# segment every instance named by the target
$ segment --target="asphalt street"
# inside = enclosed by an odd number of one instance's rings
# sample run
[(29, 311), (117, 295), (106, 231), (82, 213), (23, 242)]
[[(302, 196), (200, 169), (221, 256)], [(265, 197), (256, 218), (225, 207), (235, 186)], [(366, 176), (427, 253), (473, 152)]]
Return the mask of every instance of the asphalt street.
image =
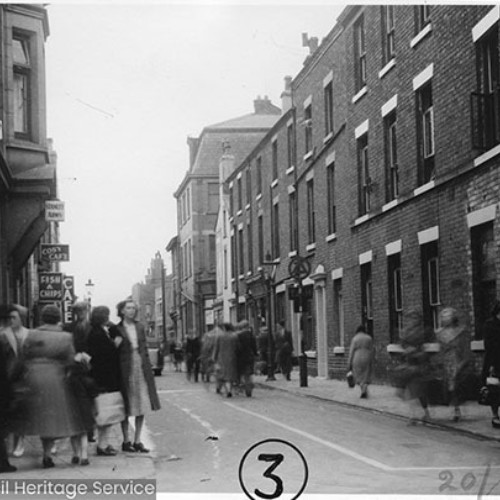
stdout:
[[(163, 408), (148, 417), (148, 428), (154, 448), (153, 454), (158, 488), (161, 492), (238, 493), (244, 488), (255, 496), (255, 489), (267, 496), (279, 493), (280, 482), (283, 490), (282, 498), (292, 498), (301, 488), (308, 474), (305, 492), (329, 494), (457, 494), (481, 495), (500, 494), (500, 443), (428, 426), (410, 426), (405, 419), (362, 411), (325, 401), (317, 401), (288, 393), (256, 387), (252, 398), (236, 394), (231, 399), (215, 394), (214, 387), (186, 381), (185, 374), (169, 372), (156, 379)], [(253, 446), (265, 440), (273, 440), (251, 450)]]

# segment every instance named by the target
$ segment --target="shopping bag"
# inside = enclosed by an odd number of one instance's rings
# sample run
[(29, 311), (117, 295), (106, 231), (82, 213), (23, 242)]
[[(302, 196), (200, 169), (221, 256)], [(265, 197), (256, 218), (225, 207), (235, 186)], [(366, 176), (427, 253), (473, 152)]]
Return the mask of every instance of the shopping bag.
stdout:
[(109, 425), (121, 422), (125, 419), (125, 410), (124, 401), (121, 393), (117, 391), (115, 392), (103, 393), (98, 395), (95, 399), (96, 413), (96, 424), (99, 426)]
[(347, 384), (348, 382), (348, 387), (351, 388), (355, 387), (355, 383), (354, 376), (351, 370), (346, 374)]

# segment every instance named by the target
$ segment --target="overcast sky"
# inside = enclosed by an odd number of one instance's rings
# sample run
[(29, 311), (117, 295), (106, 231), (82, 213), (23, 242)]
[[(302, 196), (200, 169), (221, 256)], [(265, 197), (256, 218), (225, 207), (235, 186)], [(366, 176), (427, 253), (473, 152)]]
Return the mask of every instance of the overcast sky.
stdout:
[(157, 249), (166, 257), (165, 247), (176, 232), (176, 206), (173, 194), (188, 169), (188, 135), (198, 136), (204, 126), (253, 112), (253, 99), (266, 94), (278, 106), (286, 75), (296, 76), (309, 49), (302, 47), (302, 31), (321, 39), (329, 32), (342, 8), (337, 2), (321, 2), (317, 5), (278, 2), (273, 6), (229, 2), (225, 4), (156, 2), (151, 4), (114, 2), (96, 5), (81, 2), (71, 3), (57, 1), (48, 6), (50, 33), (46, 47), (48, 115), (48, 131), (58, 155), (59, 198), (66, 203), (66, 220), (61, 225), (61, 242), (70, 244), (70, 262), (62, 264), (62, 272), (75, 276), (76, 293), (82, 297), (85, 293), (84, 283), (90, 279), (94, 282), (92, 304), (106, 304), (113, 309), (117, 302), (131, 293), (132, 284), (142, 281)]

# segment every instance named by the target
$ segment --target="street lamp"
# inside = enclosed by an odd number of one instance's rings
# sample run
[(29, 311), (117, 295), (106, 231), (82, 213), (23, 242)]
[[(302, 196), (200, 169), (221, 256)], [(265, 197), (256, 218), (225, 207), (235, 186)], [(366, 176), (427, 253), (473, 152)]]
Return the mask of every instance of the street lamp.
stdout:
[(93, 290), (93, 288), (95, 285), (92, 281), (90, 277), (87, 282), (84, 286), (85, 286), (86, 290), (86, 299), (88, 303), (89, 307), (89, 310), (91, 307), (91, 301)]
[[(268, 354), (267, 381), (272, 381), (276, 380), (274, 373), (274, 345), (273, 324), (274, 316), (272, 313), (272, 288), (273, 276), (266, 271), (262, 267), (260, 268), (261, 275), (265, 282), (266, 286), (266, 302), (267, 316), (266, 320), (268, 329)], [(261, 266), (275, 266), (280, 264), (272, 260), (269, 251), (267, 251), (264, 262), (261, 262)]]

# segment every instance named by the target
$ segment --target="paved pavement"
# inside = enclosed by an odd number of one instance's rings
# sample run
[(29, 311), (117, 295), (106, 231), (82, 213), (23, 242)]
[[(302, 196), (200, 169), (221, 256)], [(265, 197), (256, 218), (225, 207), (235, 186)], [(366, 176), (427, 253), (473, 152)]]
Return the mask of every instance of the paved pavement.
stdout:
[[(412, 415), (412, 409), (409, 401), (404, 401), (396, 395), (396, 389), (390, 385), (369, 385), (369, 397), (361, 400), (359, 387), (349, 388), (345, 380), (334, 380), (308, 376), (308, 387), (300, 387), (299, 372), (295, 367), (290, 381), (286, 381), (282, 375), (278, 373), (275, 381), (267, 381), (267, 376), (255, 375), (255, 381), (258, 387), (283, 391), (310, 398), (329, 401), (340, 404), (378, 413), (388, 414), (396, 417), (410, 419)], [(435, 426), (484, 439), (500, 441), (500, 429), (493, 428), (491, 424), (491, 411), (489, 407), (481, 406), (475, 401), (469, 401), (461, 406), (462, 419), (458, 422), (452, 422), (453, 408), (444, 406), (430, 406), (431, 421), (425, 423), (419, 420), (418, 424)], [(424, 414), (417, 404), (416, 413), (419, 418)]]

